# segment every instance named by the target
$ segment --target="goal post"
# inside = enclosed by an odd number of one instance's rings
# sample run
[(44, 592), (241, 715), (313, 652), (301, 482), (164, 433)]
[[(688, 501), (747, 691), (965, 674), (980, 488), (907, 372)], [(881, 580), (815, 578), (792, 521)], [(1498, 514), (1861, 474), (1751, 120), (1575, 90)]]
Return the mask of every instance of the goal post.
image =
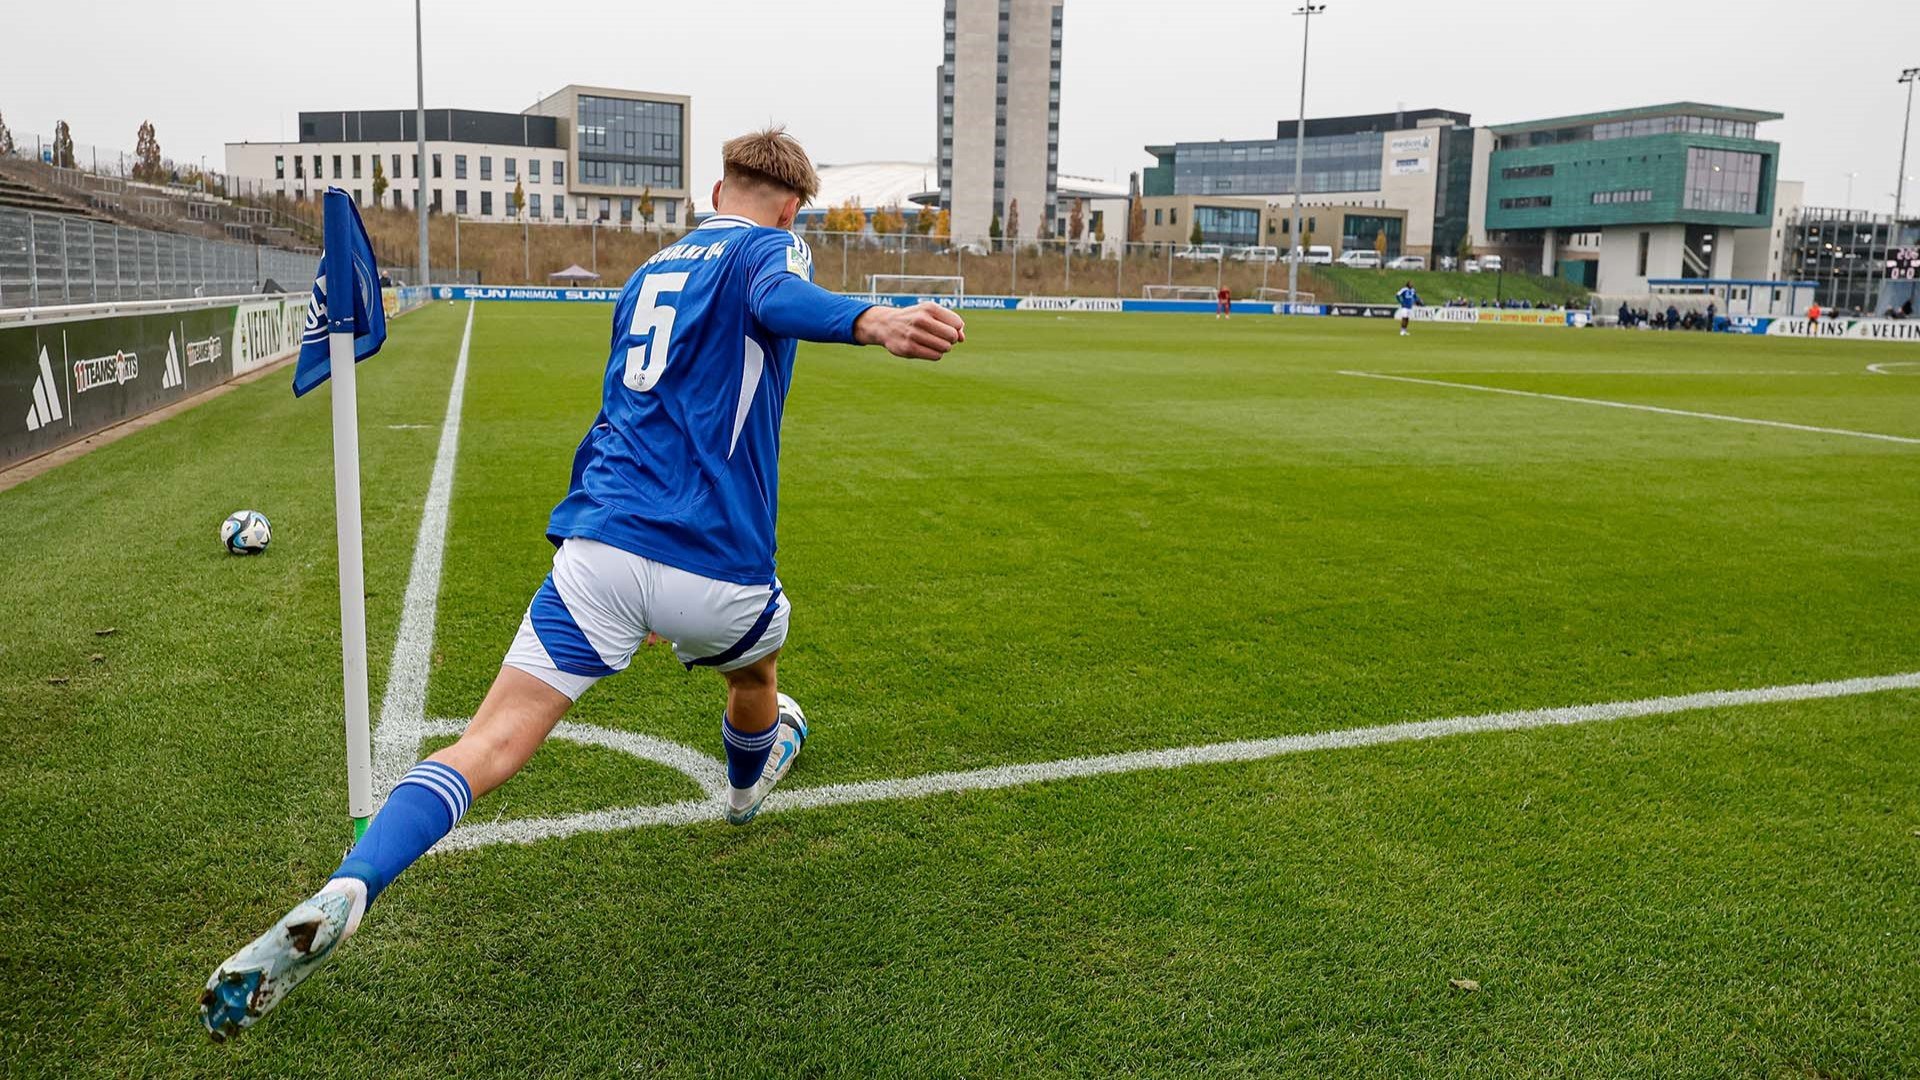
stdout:
[[(1262, 302), (1270, 302), (1285, 303), (1289, 301), (1288, 290), (1283, 288), (1262, 287), (1256, 290), (1256, 299)], [(1298, 302), (1304, 304), (1313, 304), (1317, 302), (1314, 294), (1306, 291), (1296, 291), (1295, 296)]]
[(1142, 295), (1144, 299), (1155, 300), (1194, 300), (1213, 301), (1217, 299), (1218, 289), (1211, 286), (1148, 284), (1143, 287)]
[(966, 294), (964, 276), (874, 274), (868, 276), (868, 292), (875, 295), (886, 294), (908, 294), (940, 297), (963, 298)]

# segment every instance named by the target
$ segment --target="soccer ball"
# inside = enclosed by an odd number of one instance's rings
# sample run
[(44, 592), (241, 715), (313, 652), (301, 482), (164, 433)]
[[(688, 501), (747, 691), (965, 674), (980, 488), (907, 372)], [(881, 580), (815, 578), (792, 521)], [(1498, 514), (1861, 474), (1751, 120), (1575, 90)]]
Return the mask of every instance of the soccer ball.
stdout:
[(259, 512), (251, 510), (242, 510), (231, 515), (222, 522), (220, 529), (221, 541), (231, 555), (252, 555), (263, 552), (271, 540), (271, 530), (268, 520)]

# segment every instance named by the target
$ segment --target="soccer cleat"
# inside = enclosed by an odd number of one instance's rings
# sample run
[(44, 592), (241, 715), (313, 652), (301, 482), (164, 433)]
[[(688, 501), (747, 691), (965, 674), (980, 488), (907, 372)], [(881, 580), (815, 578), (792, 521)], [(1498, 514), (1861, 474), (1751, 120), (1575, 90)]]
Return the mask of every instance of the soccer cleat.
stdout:
[(347, 892), (331, 891), (318, 894), (295, 907), (272, 928), (223, 962), (209, 979), (200, 1001), (200, 1017), (213, 1041), (223, 1041), (250, 1026), (275, 1007), (296, 986), (318, 969), (345, 938), (355, 899)]
[(783, 693), (778, 695), (777, 738), (770, 751), (760, 779), (753, 789), (751, 803), (738, 809), (729, 803), (726, 816), (730, 824), (745, 825), (754, 818), (765, 799), (790, 770), (808, 735), (808, 726), (803, 711), (791, 697)]

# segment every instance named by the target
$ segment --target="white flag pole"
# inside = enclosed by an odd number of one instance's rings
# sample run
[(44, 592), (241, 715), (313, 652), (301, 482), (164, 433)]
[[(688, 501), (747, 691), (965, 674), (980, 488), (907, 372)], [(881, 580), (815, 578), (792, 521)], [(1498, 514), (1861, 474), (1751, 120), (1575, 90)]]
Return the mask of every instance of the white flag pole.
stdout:
[[(350, 332), (329, 333), (334, 463), (341, 614), (349, 809), (356, 840), (363, 834), (373, 814), (372, 766), (367, 657), (354, 335)], [(330, 303), (352, 303), (352, 297), (329, 297)]]

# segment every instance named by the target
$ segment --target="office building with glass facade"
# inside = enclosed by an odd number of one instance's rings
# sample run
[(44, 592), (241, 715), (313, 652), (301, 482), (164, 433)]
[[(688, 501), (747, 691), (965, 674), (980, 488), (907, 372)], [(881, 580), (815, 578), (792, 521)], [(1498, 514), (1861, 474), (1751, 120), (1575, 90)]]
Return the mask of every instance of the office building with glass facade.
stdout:
[[(1388, 209), (1405, 212), (1392, 216), (1394, 252), (1425, 255), (1454, 250), (1468, 230), (1475, 138), (1468, 114), (1439, 109), (1308, 119), (1302, 157), (1301, 198), (1308, 206)], [(1194, 196), (1244, 198), (1291, 203), (1294, 188), (1296, 120), (1280, 121), (1275, 139), (1177, 143), (1147, 147), (1158, 163), (1143, 172), (1143, 195), (1149, 199)], [(1340, 243), (1316, 229), (1316, 243)], [(1287, 237), (1266, 237), (1262, 244), (1287, 244)]]
[[(226, 147), (227, 172), (297, 200), (315, 198), (331, 184), (350, 191), (361, 206), (413, 210), (420, 176), (427, 175), (429, 211), (494, 221), (525, 220), (540, 223), (600, 223), (630, 228), (683, 227), (686, 221), (690, 97), (578, 86), (567, 86), (521, 114), (451, 109), (426, 110), (426, 160), (418, 160), (415, 109), (300, 112), (298, 142), (229, 143)], [(374, 196), (375, 162), (386, 187), (377, 201)], [(650, 222), (642, 210), (649, 195), (654, 213)]]
[[(1493, 126), (1484, 164), (1484, 227), (1489, 245), (1537, 255), (1538, 271), (1575, 277), (1610, 295), (1644, 292), (1648, 279), (1733, 277), (1740, 237), (1774, 227), (1779, 146), (1758, 138), (1757, 125), (1782, 118), (1778, 113), (1687, 102)], [(1598, 255), (1585, 267), (1563, 265), (1560, 255), (1570, 237), (1598, 235)]]

